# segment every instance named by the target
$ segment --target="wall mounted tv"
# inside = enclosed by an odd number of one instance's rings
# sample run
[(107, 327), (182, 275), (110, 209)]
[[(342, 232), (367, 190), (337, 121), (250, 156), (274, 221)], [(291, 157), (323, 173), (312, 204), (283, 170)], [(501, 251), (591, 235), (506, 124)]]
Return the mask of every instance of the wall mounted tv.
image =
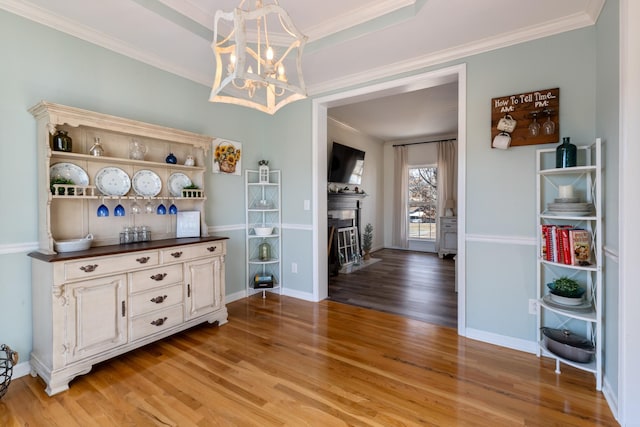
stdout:
[(365, 152), (348, 146), (333, 142), (330, 165), (328, 177), (328, 182), (346, 184), (361, 185), (362, 179), (364, 164)]

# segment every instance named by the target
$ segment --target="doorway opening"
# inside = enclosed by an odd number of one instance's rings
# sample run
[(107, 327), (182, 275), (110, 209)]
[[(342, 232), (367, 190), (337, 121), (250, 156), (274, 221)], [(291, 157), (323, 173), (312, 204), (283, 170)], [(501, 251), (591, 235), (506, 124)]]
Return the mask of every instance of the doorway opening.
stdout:
[(406, 93), (457, 81), (458, 87), (458, 204), (457, 208), (458, 224), (458, 250), (455, 267), (458, 290), (458, 333), (465, 336), (465, 279), (464, 275), (465, 255), (464, 241), (465, 207), (465, 195), (466, 99), (466, 64), (458, 65), (409, 77), (373, 85), (315, 99), (312, 105), (312, 151), (313, 203), (318, 208), (313, 211), (313, 292), (315, 300), (319, 301), (328, 297), (327, 222), (327, 114), (328, 108), (400, 93)]

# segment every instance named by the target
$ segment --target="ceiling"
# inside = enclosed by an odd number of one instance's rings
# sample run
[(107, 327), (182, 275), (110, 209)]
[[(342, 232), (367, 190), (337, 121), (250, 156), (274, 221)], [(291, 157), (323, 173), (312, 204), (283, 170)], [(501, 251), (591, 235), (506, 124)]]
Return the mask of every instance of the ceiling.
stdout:
[[(303, 57), (303, 73), (309, 95), (324, 93), (506, 46), (595, 24), (605, 0), (377, 0), (279, 0), (280, 4), (289, 14), (296, 25), (308, 38)], [(213, 82), (215, 62), (211, 46), (215, 10), (231, 11), (241, 0), (120, 0), (98, 1), (76, 0), (0, 0), (1, 8), (207, 86)], [(456, 95), (455, 84), (415, 92), (332, 109), (330, 115), (368, 134), (386, 140), (412, 137), (406, 131), (401, 134), (380, 126), (380, 119), (387, 121), (392, 115), (399, 121), (420, 106), (420, 116), (399, 124), (398, 129), (412, 129), (411, 134), (447, 133), (447, 116), (453, 112), (452, 100)], [(255, 0), (246, 0), (248, 6)]]

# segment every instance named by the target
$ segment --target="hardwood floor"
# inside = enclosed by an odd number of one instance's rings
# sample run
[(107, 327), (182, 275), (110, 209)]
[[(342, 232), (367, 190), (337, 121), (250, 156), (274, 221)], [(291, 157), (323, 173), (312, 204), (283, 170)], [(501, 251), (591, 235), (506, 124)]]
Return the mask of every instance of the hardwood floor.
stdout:
[(343, 274), (329, 277), (329, 296), (331, 300), (401, 315), (435, 324), (457, 328), (457, 294), (455, 290), (455, 263), (451, 257), (440, 259), (437, 254), (401, 250), (383, 249), (372, 254), (372, 257), (382, 260), (350, 274)]
[(202, 325), (98, 365), (88, 374), (74, 379), (69, 390), (52, 397), (45, 395), (43, 381), (29, 376), (15, 379), (0, 402), (0, 425), (9, 427), (24, 426), (261, 426), (617, 426), (602, 394), (595, 391), (595, 381), (591, 374), (565, 366), (561, 375), (555, 375), (553, 361), (459, 337), (454, 330), (395, 315), (328, 301), (313, 303), (270, 294), (265, 301), (258, 295), (228, 304), (230, 322), (220, 327)]

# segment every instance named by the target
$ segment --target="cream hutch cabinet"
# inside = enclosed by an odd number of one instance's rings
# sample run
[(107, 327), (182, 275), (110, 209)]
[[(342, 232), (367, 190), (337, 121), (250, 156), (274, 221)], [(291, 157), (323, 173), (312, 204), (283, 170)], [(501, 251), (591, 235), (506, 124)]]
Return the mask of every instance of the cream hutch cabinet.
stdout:
[[(47, 383), (46, 392), (51, 395), (64, 391), (74, 377), (89, 372), (94, 364), (204, 322), (223, 324), (227, 322), (227, 310), (224, 302), (226, 238), (208, 235), (205, 219), (205, 197), (204, 192), (205, 155), (213, 138), (173, 129), (64, 106), (43, 101), (30, 109), (37, 122), (38, 167), (39, 249), (29, 254), (32, 259), (33, 351), (30, 357), (32, 375), (39, 375)], [(126, 194), (104, 195), (96, 188), (96, 175), (106, 168), (117, 168), (118, 173), (133, 177), (139, 172), (158, 179), (127, 189)], [(180, 211), (199, 212), (201, 236), (176, 238), (177, 216), (155, 210), (160, 204), (173, 205)], [(63, 184), (64, 194), (50, 188), (53, 171), (64, 168), (88, 177), (88, 182)], [(151, 231), (152, 240), (120, 245), (120, 231), (125, 227), (135, 227), (143, 224)], [(93, 235), (92, 247), (86, 250), (55, 253), (56, 241), (80, 238), (89, 234)], [(72, 152), (51, 150), (51, 135), (62, 129), (72, 138)], [(129, 159), (129, 147), (133, 141), (147, 150), (144, 159)], [(133, 214), (133, 203), (155, 206), (152, 212)], [(88, 154), (98, 137), (105, 151), (101, 157)], [(97, 209), (103, 203), (113, 212), (109, 217), (97, 216)], [(175, 185), (194, 183), (200, 188), (187, 193)], [(112, 215), (117, 204), (124, 205), (126, 215)], [(164, 162), (171, 152), (177, 159), (176, 164)]]

